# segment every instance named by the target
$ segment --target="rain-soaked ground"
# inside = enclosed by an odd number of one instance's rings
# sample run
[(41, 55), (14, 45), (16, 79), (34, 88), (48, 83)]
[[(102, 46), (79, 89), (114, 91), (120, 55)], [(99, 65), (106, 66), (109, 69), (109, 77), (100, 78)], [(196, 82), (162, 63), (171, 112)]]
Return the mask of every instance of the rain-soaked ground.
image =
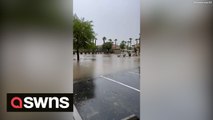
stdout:
[[(140, 108), (139, 101), (140, 103), (140, 90), (139, 92), (140, 87), (139, 62), (139, 57), (129, 57), (121, 58), (114, 55), (87, 55), (81, 57), (81, 63), (74, 62), (74, 72), (75, 77), (74, 90), (74, 103), (77, 110), (83, 120), (119, 120), (134, 114), (139, 118)], [(87, 73), (80, 73), (85, 72)]]
[[(74, 60), (73, 66), (74, 68), (74, 81), (79, 80), (84, 80), (92, 78), (98, 76), (113, 73), (121, 71), (139, 67), (139, 56), (129, 57), (117, 57), (117, 55), (113, 54), (82, 54), (84, 55), (80, 55), (80, 62), (76, 62), (78, 61), (75, 59)], [(74, 59), (75, 57), (76, 59), (76, 55), (74, 55)]]

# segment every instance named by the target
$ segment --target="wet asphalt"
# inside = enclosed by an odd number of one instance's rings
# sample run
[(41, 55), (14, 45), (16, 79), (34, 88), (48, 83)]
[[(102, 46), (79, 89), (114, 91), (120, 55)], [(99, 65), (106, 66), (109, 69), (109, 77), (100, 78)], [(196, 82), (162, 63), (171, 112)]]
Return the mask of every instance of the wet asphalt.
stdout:
[(131, 115), (134, 114), (139, 118), (140, 110), (140, 82), (139, 67), (137, 68), (131, 69), (113, 73), (102, 76), (98, 76), (94, 78), (88, 79), (90, 80), (76, 82), (74, 85), (74, 104), (76, 107), (80, 115), (83, 120), (119, 120), (126, 117)]

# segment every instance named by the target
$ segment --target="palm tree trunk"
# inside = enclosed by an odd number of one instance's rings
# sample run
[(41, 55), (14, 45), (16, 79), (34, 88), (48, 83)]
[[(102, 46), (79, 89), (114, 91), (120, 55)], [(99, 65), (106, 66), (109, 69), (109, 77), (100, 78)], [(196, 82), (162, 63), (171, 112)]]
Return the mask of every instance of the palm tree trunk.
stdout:
[(79, 49), (77, 49), (77, 59), (78, 63), (80, 59), (79, 53)]

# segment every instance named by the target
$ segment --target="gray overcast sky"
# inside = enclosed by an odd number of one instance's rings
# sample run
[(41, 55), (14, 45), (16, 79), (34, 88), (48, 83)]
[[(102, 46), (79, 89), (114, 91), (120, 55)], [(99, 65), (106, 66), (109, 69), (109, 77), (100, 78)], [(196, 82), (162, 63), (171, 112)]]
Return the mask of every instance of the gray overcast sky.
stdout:
[(97, 34), (97, 44), (100, 45), (103, 43), (102, 37), (103, 39), (104, 35), (107, 39), (107, 40), (111, 38), (113, 40), (117, 38), (119, 43), (123, 40), (129, 40), (130, 37), (133, 38), (133, 45), (135, 42), (135, 38), (139, 38), (140, 28), (140, 0), (74, 0), (73, 3), (74, 10), (74, 14), (77, 14), (78, 17), (83, 18), (83, 17), (87, 20), (93, 20), (94, 30)]

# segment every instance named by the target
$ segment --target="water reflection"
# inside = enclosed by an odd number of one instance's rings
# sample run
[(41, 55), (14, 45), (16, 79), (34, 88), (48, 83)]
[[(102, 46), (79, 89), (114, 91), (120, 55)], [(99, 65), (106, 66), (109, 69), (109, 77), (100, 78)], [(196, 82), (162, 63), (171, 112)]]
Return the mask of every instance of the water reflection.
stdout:
[(117, 57), (117, 55), (113, 54), (82, 54), (84, 55), (80, 55), (80, 62), (77, 62), (76, 57), (76, 55), (74, 55), (74, 61), (73, 65), (74, 69), (74, 80), (84, 80), (96, 77), (100, 75), (103, 75), (118, 72), (124, 70), (135, 68), (137, 68), (139, 65), (139, 57), (133, 56), (135, 57)]
[[(74, 69), (74, 103), (78, 111), (81, 115), (82, 119), (89, 120), (112, 119), (121, 119), (130, 115), (134, 114), (139, 118), (139, 96), (140, 96), (139, 92), (135, 91), (123, 86), (114, 83), (114, 82), (109, 81), (97, 76), (104, 75), (114, 78), (118, 81), (124, 82), (125, 84), (132, 85), (137, 88), (139, 81), (139, 57), (119, 57), (114, 54), (84, 54), (80, 56), (80, 63), (75, 58), (73, 63)], [(127, 73), (132, 72), (136, 74), (129, 74)], [(76, 58), (76, 55), (73, 56)]]
[(74, 100), (75, 104), (78, 102), (85, 101), (91, 98), (92, 98), (96, 97), (94, 96), (95, 86), (92, 80), (87, 80), (89, 81), (82, 81), (75, 84), (74, 85), (74, 89), (75, 87), (74, 92)]
[[(104, 79), (100, 77), (86, 81), (81, 81), (74, 84), (74, 92), (75, 94), (74, 99), (74, 103), (83, 120), (102, 120), (103, 118), (107, 120), (119, 120), (128, 116), (134, 114), (139, 118), (140, 109), (139, 102), (140, 93), (136, 91), (123, 86), (121, 86), (110, 81)], [(120, 79), (124, 79), (126, 73), (122, 72), (123, 74), (120, 78)]]

